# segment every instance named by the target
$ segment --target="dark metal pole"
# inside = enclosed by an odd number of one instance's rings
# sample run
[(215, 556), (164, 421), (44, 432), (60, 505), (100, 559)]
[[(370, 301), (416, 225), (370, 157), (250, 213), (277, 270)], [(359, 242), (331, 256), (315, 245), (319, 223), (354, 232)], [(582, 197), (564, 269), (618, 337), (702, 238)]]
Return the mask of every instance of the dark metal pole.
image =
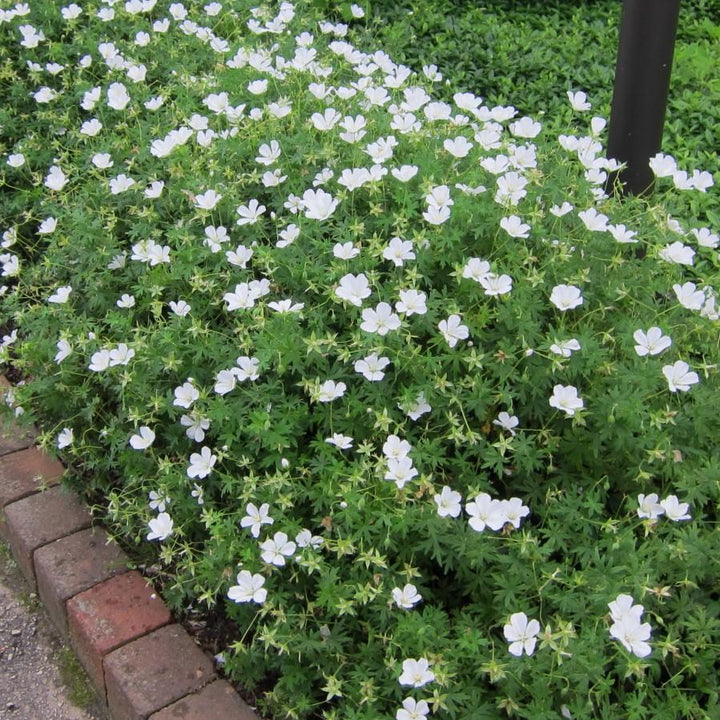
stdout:
[(680, 4), (680, 0), (624, 0), (609, 131), (608, 157), (626, 163), (627, 168), (618, 174), (624, 192), (634, 194), (646, 193), (652, 190), (654, 176), (648, 164), (649, 159), (660, 151)]

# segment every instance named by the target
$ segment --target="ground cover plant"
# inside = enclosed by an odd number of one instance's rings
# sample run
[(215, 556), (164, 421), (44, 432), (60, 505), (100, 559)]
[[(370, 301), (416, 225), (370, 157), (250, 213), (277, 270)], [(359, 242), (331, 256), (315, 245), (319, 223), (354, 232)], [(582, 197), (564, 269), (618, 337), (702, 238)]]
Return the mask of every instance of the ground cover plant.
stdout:
[[(451, 99), (453, 92), (471, 90), (499, 104), (514, 104), (520, 112), (554, 114), (560, 112), (567, 87), (580, 87), (592, 94), (594, 111), (609, 116), (622, 5), (618, 0), (486, 0), (480, 4), (457, 0), (434, 0), (427, 2), (376, 2), (365, 26), (355, 28), (355, 33), (368, 27), (376, 41), (393, 49), (393, 59), (417, 68), (432, 63), (445, 70), (442, 84), (435, 91), (443, 99)], [(720, 145), (720, 79), (715, 71), (716, 59), (720, 54), (720, 2), (716, 0), (682, 0), (680, 12), (663, 145), (679, 160), (691, 159), (715, 174), (720, 168), (717, 149)]]
[[(719, 427), (717, 178), (697, 164), (679, 163), (667, 154), (653, 159), (658, 195), (621, 200), (604, 191), (616, 167), (603, 153), (604, 123), (579, 85), (566, 87), (561, 110), (536, 117), (459, 91), (441, 101), (438, 68), (398, 65), (389, 48), (353, 46), (339, 17), (322, 21), (313, 5), (130, 1), (82, 5), (40, 2), (7, 7), (0, 16), (2, 64), (2, 358), (24, 381), (6, 395), (7, 413), (43, 424), (41, 442), (82, 472), (74, 479), (140, 561), (160, 567), (169, 603), (226, 615), (234, 634), (221, 656), (227, 674), (256, 695), (262, 711), (277, 717), (365, 720), (380, 718), (711, 718), (718, 702)], [(347, 21), (364, 23), (362, 7), (347, 6)]]

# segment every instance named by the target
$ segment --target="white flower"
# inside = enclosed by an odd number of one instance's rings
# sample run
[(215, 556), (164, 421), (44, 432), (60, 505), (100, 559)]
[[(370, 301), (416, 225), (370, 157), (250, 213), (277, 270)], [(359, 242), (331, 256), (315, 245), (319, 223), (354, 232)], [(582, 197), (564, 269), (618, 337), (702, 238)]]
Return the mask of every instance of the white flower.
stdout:
[(269, 166), (275, 163), (281, 154), (281, 150), (279, 144), (276, 140), (271, 140), (270, 144), (262, 144), (259, 149), (258, 156), (254, 159), (257, 163)]
[(498, 296), (510, 293), (512, 289), (513, 282), (511, 277), (505, 274), (499, 276), (493, 273), (489, 273), (480, 278), (480, 283), (483, 287), (487, 296)]
[(690, 387), (699, 382), (699, 376), (694, 371), (690, 371), (689, 365), (683, 361), (677, 361), (672, 365), (666, 365), (661, 369), (667, 381), (671, 392), (676, 392), (679, 390), (684, 392), (689, 391)]
[(67, 340), (59, 339), (56, 344), (57, 351), (58, 351), (54, 357), (54, 361), (58, 364), (68, 357), (72, 352), (72, 348), (70, 344)]
[(658, 153), (649, 160), (649, 165), (655, 176), (659, 178), (668, 177), (672, 177), (678, 170), (676, 162), (672, 156)]
[(156, 510), (163, 513), (166, 509), (166, 505), (170, 504), (171, 500), (168, 496), (162, 493), (153, 490), (148, 493), (149, 499), (149, 506), (151, 510)]
[(676, 495), (670, 495), (659, 502), (665, 512), (665, 515), (671, 520), (676, 522), (679, 521), (692, 519), (689, 513), (689, 503), (680, 503)]
[(174, 393), (175, 398), (173, 402), (173, 406), (181, 407), (187, 409), (199, 398), (199, 391), (194, 386), (190, 380), (189, 380), (182, 385), (175, 388)]
[(302, 206), (306, 218), (322, 221), (330, 217), (334, 212), (339, 202), (328, 193), (321, 189), (314, 190), (310, 189), (304, 192), (302, 198)]
[(417, 701), (413, 698), (409, 697), (403, 700), (402, 707), (396, 711), (396, 720), (425, 720), (430, 710), (428, 703), (424, 700)]
[(111, 194), (116, 195), (125, 192), (137, 183), (133, 178), (129, 177), (122, 173), (109, 180), (109, 187)]
[(289, 540), (287, 535), (283, 532), (276, 532), (272, 538), (260, 543), (260, 549), (262, 550), (261, 557), (265, 563), (283, 567), (286, 563), (286, 557), (292, 557), (296, 549), (296, 543)]
[(470, 517), (468, 523), (472, 529), (478, 532), (483, 532), (487, 526), (494, 531), (498, 531), (505, 525), (506, 517), (501, 500), (491, 498), (489, 494), (485, 493), (479, 493), (472, 501), (466, 504), (465, 509)]
[(216, 376), (216, 383), (214, 387), (214, 390), (217, 394), (224, 395), (232, 391), (236, 387), (237, 381), (236, 374), (231, 370), (220, 370)]
[(108, 350), (103, 349), (94, 353), (91, 357), (90, 363), (88, 367), (91, 371), (98, 372), (105, 370), (110, 366), (110, 354)]
[(393, 458), (398, 459), (407, 457), (412, 448), (410, 443), (396, 435), (389, 435), (383, 445), (383, 453), (386, 458)]
[(163, 541), (169, 537), (173, 530), (173, 521), (167, 512), (162, 512), (157, 516), (149, 521), (149, 527), (150, 531), (145, 538), (148, 540), (158, 540)]
[(399, 237), (393, 237), (388, 245), (383, 251), (382, 256), (386, 259), (392, 261), (396, 267), (402, 266), (406, 260), (414, 260), (416, 256), (413, 250), (413, 246), (412, 242), (404, 240)]
[(480, 283), (482, 279), (486, 277), (490, 272), (490, 263), (477, 257), (470, 257), (463, 268), (462, 277), (468, 279), (472, 279), (476, 282)]
[(346, 384), (342, 382), (337, 383), (332, 380), (327, 380), (319, 386), (317, 400), (324, 403), (330, 402), (343, 396), (346, 390)]
[(368, 278), (362, 273), (355, 275), (348, 273), (341, 278), (338, 286), (335, 291), (336, 296), (358, 307), (362, 305), (363, 300), (371, 295), (371, 290), (369, 286)]
[(572, 339), (552, 344), (550, 347), (550, 351), (563, 357), (570, 357), (574, 351), (577, 351), (581, 349), (581, 345), (577, 339), (573, 338)]
[(531, 227), (530, 225), (523, 223), (521, 218), (514, 215), (507, 217), (503, 217), (500, 222), (500, 227), (508, 233), (511, 237), (520, 238), (528, 238)]
[(54, 165), (50, 167), (48, 174), (43, 183), (50, 189), (56, 191), (61, 191), (68, 181), (64, 173), (60, 167)]
[(432, 408), (426, 399), (424, 393), (421, 392), (414, 401), (407, 405), (397, 405), (409, 417), (414, 421), (416, 421), (423, 415), (431, 412)]
[(425, 293), (417, 291), (413, 289), (399, 290), (399, 301), (395, 303), (395, 308), (398, 313), (402, 313), (408, 316), (415, 314), (422, 315), (427, 313), (426, 301), (427, 297)]
[(610, 611), (611, 617), (614, 622), (620, 622), (626, 619), (631, 619), (640, 623), (644, 609), (642, 605), (634, 603), (632, 596), (625, 594), (619, 594), (616, 599), (608, 604)]
[(295, 540), (297, 547), (302, 548), (309, 547), (313, 549), (318, 549), (323, 546), (324, 540), (322, 537), (314, 535), (307, 529), (303, 529), (296, 535)]
[(48, 298), (47, 302), (54, 304), (64, 304), (67, 302), (72, 291), (72, 286), (64, 286), (59, 288)]
[(411, 457), (404, 457), (396, 458), (392, 457), (387, 459), (387, 471), (383, 479), (395, 482), (398, 489), (402, 489), (404, 485), (418, 475), (418, 471), (413, 465)]
[(391, 306), (385, 302), (381, 302), (373, 309), (368, 307), (362, 311), (362, 322), (360, 326), (363, 331), (371, 333), (376, 333), (382, 336), (386, 335), (392, 330), (398, 329), (401, 325), (401, 321), (398, 315), (392, 312)]
[(512, 614), (508, 623), (504, 626), (503, 631), (506, 640), (510, 643), (508, 649), (511, 654), (520, 657), (524, 652), (528, 655), (532, 655), (536, 646), (537, 638), (540, 632), (540, 626), (537, 620), (529, 620), (524, 612)]
[(600, 213), (594, 208), (590, 208), (586, 210), (579, 212), (578, 216), (583, 222), (588, 230), (598, 232), (602, 232), (607, 231), (608, 217)]
[(413, 165), (403, 165), (399, 167), (391, 169), (391, 173), (395, 179), (405, 183), (412, 179), (418, 173), (418, 167)]
[(252, 574), (246, 570), (241, 570), (236, 579), (237, 584), (231, 587), (228, 591), (228, 598), (237, 603), (254, 602), (261, 605), (266, 599), (267, 595), (267, 591), (263, 586), (265, 582), (265, 578), (259, 574)]
[(651, 647), (646, 640), (650, 640), (651, 632), (651, 627), (649, 623), (641, 623), (632, 617), (626, 617), (612, 624), (609, 632), (612, 637), (620, 641), (627, 650), (636, 656), (642, 658), (648, 656), (651, 652)]
[(192, 453), (190, 457), (190, 464), (186, 472), (189, 477), (202, 479), (210, 475), (211, 471), (217, 460), (217, 456), (213, 455), (208, 447), (202, 447), (200, 453)]
[(452, 314), (445, 320), (440, 321), (438, 328), (451, 348), (455, 347), (459, 340), (463, 340), (469, 338), (469, 328), (461, 323), (461, 317), (456, 314)]
[(107, 94), (107, 103), (109, 107), (118, 110), (123, 110), (130, 101), (130, 97), (125, 86), (121, 83), (115, 82), (108, 87)]
[(658, 501), (658, 496), (655, 492), (647, 495), (643, 494), (639, 494), (637, 498), (638, 503), (637, 514), (639, 518), (647, 518), (653, 520), (664, 514), (664, 508)]
[(660, 258), (668, 262), (684, 265), (692, 266), (694, 262), (695, 251), (691, 247), (684, 245), (681, 241), (676, 241), (660, 249), (658, 254)]
[(180, 317), (184, 317), (191, 311), (191, 307), (186, 301), (182, 300), (176, 301), (170, 301), (168, 305), (170, 309), (175, 315)]
[(237, 207), (236, 212), (240, 216), (236, 223), (237, 225), (242, 226), (251, 224), (255, 224), (266, 209), (265, 205), (260, 205), (256, 199), (251, 199), (248, 204)]
[(58, 435), (57, 440), (57, 448), (62, 449), (69, 446), (73, 444), (74, 438), (74, 433), (72, 428), (65, 427)]
[(138, 429), (138, 433), (130, 437), (129, 443), (132, 448), (138, 450), (142, 450), (146, 449), (152, 445), (156, 436), (152, 429), (147, 426), (142, 426)]
[(715, 249), (720, 245), (720, 237), (716, 234), (712, 233), (709, 228), (705, 227), (700, 228), (693, 228), (691, 231), (697, 241), (699, 246)]
[(498, 415), (496, 419), (491, 422), (496, 425), (511, 433), (514, 437), (516, 433), (515, 429), (519, 424), (519, 420), (517, 416), (511, 415), (505, 411), (501, 411)]
[(236, 360), (237, 367), (233, 368), (233, 372), (239, 381), (249, 380), (253, 382), (259, 378), (259, 359), (247, 356), (239, 356)]
[(501, 500), (501, 510), (504, 516), (506, 523), (510, 523), (515, 529), (519, 528), (522, 518), (527, 517), (530, 513), (530, 509), (526, 506), (525, 506), (520, 498), (513, 497), (508, 500)]
[(268, 303), (268, 307), (278, 313), (295, 313), (301, 311), (304, 307), (304, 303), (294, 303), (292, 299), (284, 299), (280, 301), (272, 301)]
[(656, 355), (661, 353), (666, 349), (671, 346), (672, 342), (671, 338), (663, 335), (662, 330), (658, 327), (653, 326), (645, 332), (639, 329), (632, 335), (636, 343), (635, 350), (638, 356)]
[(186, 436), (190, 439), (196, 442), (202, 442), (205, 437), (205, 432), (210, 426), (210, 421), (206, 418), (198, 417), (194, 414), (189, 415), (185, 414), (181, 416), (180, 421), (181, 425), (186, 428)]
[(120, 343), (117, 347), (110, 350), (109, 353), (109, 366), (128, 365), (130, 361), (135, 355), (135, 350), (128, 347), (128, 345), (124, 343)]
[(554, 204), (550, 209), (550, 212), (557, 217), (561, 217), (570, 212), (574, 209), (572, 204), (566, 201), (559, 206)]
[(437, 512), (440, 517), (450, 517), (457, 518), (461, 513), (462, 509), (461, 505), (462, 497), (460, 493), (451, 489), (449, 486), (444, 486), (440, 494), (434, 495), (434, 500), (437, 506)]
[(573, 110), (580, 112), (590, 111), (591, 105), (587, 100), (587, 96), (585, 92), (581, 91), (567, 91), (567, 95), (570, 103)]
[(459, 136), (454, 138), (449, 138), (444, 141), (443, 146), (446, 151), (456, 158), (464, 158), (469, 154), (474, 145), (463, 136)]
[(344, 243), (336, 243), (333, 247), (333, 256), (339, 259), (348, 260), (352, 259), (360, 254), (360, 249), (355, 247), (351, 241)]
[(116, 302), (117, 307), (125, 309), (129, 309), (135, 306), (135, 297), (126, 293), (125, 293)]
[(375, 353), (354, 362), (354, 367), (355, 371), (363, 375), (367, 380), (375, 382), (380, 381), (384, 378), (384, 370), (391, 363), (388, 357), (378, 357)]
[(428, 660), (424, 658), (418, 659), (405, 659), (402, 666), (403, 671), (398, 680), (399, 685), (410, 686), (417, 688), (421, 687), (435, 680), (435, 674), (429, 669), (430, 665)]
[(397, 587), (392, 590), (392, 596), (393, 600), (398, 607), (406, 610), (411, 609), (418, 603), (422, 601), (422, 597), (413, 584), (407, 584), (402, 588)]
[(226, 251), (226, 257), (229, 263), (238, 267), (245, 268), (255, 252), (252, 249), (240, 244), (234, 251)]
[(584, 407), (584, 402), (578, 395), (577, 387), (571, 386), (564, 386), (560, 384), (556, 384), (553, 390), (553, 394), (549, 400), (549, 404), (553, 407), (564, 411), (568, 417), (574, 416), (576, 411)]
[(583, 303), (583, 299), (581, 291), (577, 286), (561, 284), (553, 287), (550, 297), (550, 301), (559, 309), (564, 312), (577, 307)]
[(10, 167), (17, 168), (22, 167), (25, 163), (25, 156), (21, 153), (14, 153), (9, 155), (8, 156), (6, 162)]
[(698, 287), (692, 282), (687, 282), (682, 285), (676, 284), (673, 285), (673, 289), (680, 304), (687, 309), (697, 310), (701, 310), (705, 303), (706, 299), (704, 291), (696, 288)]
[(339, 433), (334, 433), (331, 437), (325, 439), (325, 442), (335, 446), (341, 450), (350, 449), (353, 444), (353, 438)]
[(246, 507), (246, 515), (241, 519), (240, 524), (242, 528), (250, 528), (253, 537), (258, 538), (263, 525), (273, 525), (274, 520), (269, 514), (269, 503), (263, 503), (259, 508), (253, 503), (248, 503)]
[(195, 207), (199, 209), (210, 210), (214, 209), (223, 196), (214, 190), (210, 189), (199, 195), (195, 195)]

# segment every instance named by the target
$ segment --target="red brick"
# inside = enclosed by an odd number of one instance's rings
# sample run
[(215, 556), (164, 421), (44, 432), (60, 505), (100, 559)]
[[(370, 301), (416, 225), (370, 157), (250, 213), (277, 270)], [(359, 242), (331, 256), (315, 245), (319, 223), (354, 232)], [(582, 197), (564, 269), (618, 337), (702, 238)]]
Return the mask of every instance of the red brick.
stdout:
[(37, 589), (33, 562), (33, 553), (40, 547), (60, 538), (91, 526), (91, 517), (87, 509), (82, 506), (74, 494), (60, 487), (54, 487), (7, 505), (4, 510), (6, 522), (7, 538), (16, 561), (31, 586)]
[(151, 716), (149, 720), (260, 720), (247, 704), (243, 702), (233, 688), (226, 682), (221, 679), (205, 687), (199, 692), (187, 696)]
[(153, 713), (194, 691), (198, 690), (215, 677), (211, 662), (198, 647), (181, 626), (174, 624), (159, 629), (111, 652), (103, 659), (108, 706), (113, 720), (145, 720)]
[(171, 619), (170, 612), (148, 582), (135, 570), (109, 579), (70, 599), (66, 605), (70, 639), (79, 658), (99, 694), (104, 698), (105, 688), (102, 663), (105, 655), (121, 646), (169, 623)]
[(124, 552), (113, 542), (111, 542), (102, 527), (82, 530), (43, 546), (34, 552), (34, 563), (39, 596), (55, 626), (62, 635), (67, 635), (66, 601), (75, 595), (88, 589), (101, 582), (126, 571), (128, 559)]
[(23, 449), (30, 447), (34, 441), (35, 433), (34, 429), (26, 427), (22, 427), (14, 422), (0, 416), (0, 456)]
[[(58, 483), (64, 472), (63, 465), (34, 447), (17, 451), (0, 457), (0, 510), (10, 503), (32, 494), (45, 487), (49, 487)], [(0, 537), (5, 537), (4, 518), (0, 516)]]

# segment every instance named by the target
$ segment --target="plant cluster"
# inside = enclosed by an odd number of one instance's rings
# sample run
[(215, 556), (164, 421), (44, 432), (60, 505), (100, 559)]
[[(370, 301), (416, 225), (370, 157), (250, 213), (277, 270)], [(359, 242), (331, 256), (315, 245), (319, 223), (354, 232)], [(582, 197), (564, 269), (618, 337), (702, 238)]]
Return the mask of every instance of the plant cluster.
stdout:
[[(222, 608), (237, 633), (221, 656), (228, 676), (258, 693), (263, 710), (278, 717), (342, 720), (446, 718), (707, 718), (718, 704), (718, 499), (718, 239), (713, 223), (714, 177), (663, 154), (652, 160), (662, 202), (614, 197), (611, 185), (618, 164), (603, 155), (604, 121), (577, 87), (568, 88), (559, 113), (536, 118), (465, 92), (437, 100), (440, 70), (399, 65), (385, 52), (350, 44), (345, 22), (321, 20), (312, 6), (108, 0), (83, 4), (20, 3), (0, 13), (3, 85), (2, 136), (2, 355), (26, 380), (5, 397), (15, 414), (43, 424), (42, 442), (84, 473), (76, 476), (118, 537), (165, 570), (167, 599), (176, 607)], [(352, 4), (347, 18), (363, 22), (364, 9)]]

